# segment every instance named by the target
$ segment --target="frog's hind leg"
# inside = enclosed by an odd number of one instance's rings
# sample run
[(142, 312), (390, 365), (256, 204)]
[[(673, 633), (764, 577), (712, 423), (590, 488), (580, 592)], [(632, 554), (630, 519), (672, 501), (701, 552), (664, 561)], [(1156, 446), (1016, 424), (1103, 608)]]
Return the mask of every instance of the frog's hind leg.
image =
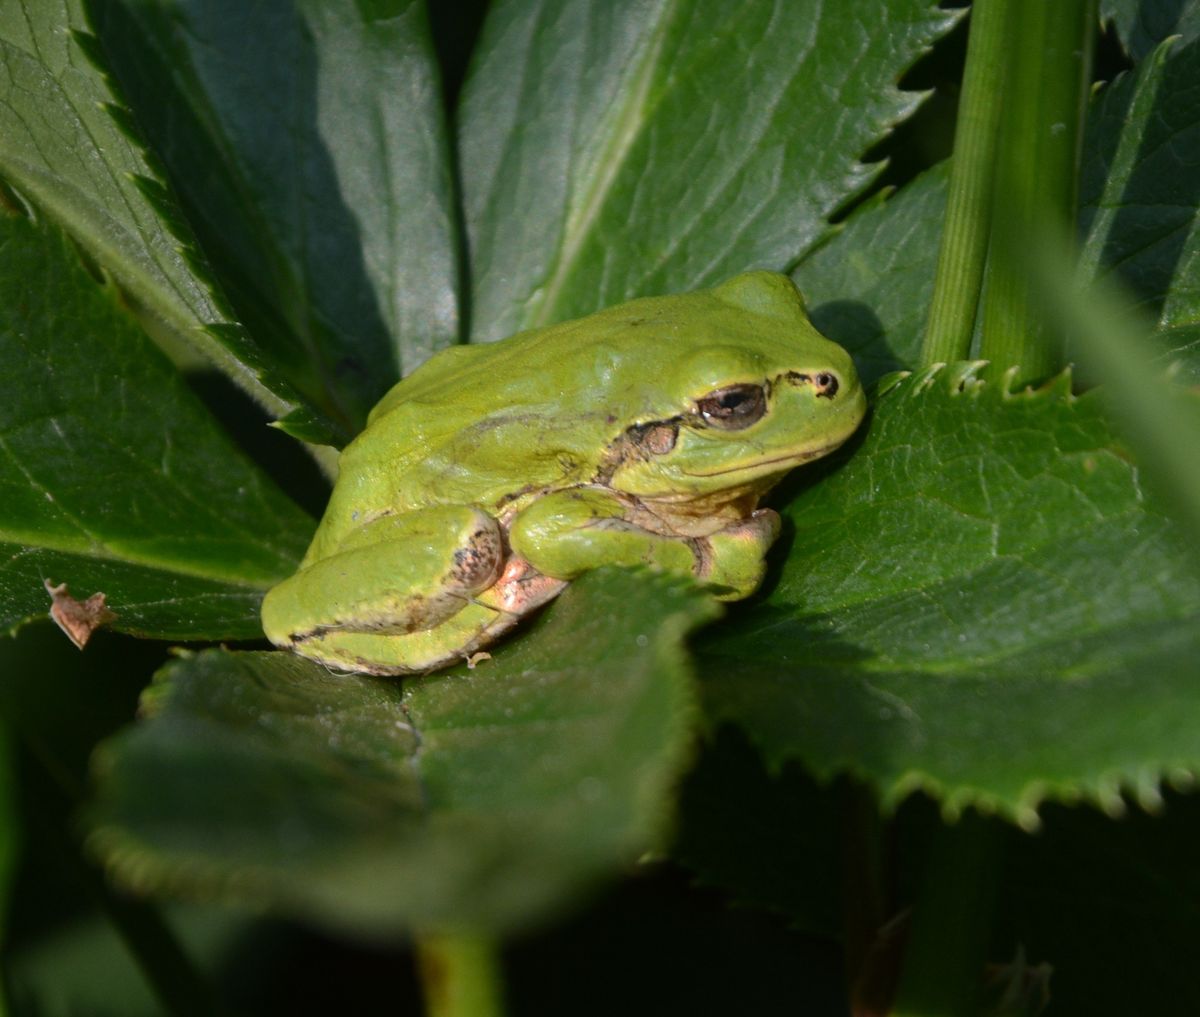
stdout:
[(450, 663), (464, 661), (476, 648), (488, 644), (515, 624), (519, 617), (472, 602), (433, 629), (385, 635), (375, 633), (346, 631), (325, 633), (294, 647), (297, 651), (332, 667), (380, 675), (423, 673)]
[(555, 597), (567, 585), (564, 581), (541, 575), (523, 558), (509, 557), (499, 578), (461, 609), (434, 628), (396, 635), (382, 635), (366, 632), (343, 632), (326, 634), (321, 640), (322, 651), (356, 670), (379, 674), (392, 674), (429, 671), (449, 663), (466, 659), (477, 649), (491, 643), (512, 628), (519, 619)]
[(505, 611), (473, 602), (476, 595), (493, 585), (502, 572), (506, 549), (497, 521), (487, 514), (471, 506), (442, 506), (379, 518), (350, 532), (328, 553), (270, 591), (262, 604), (264, 632), (276, 644), (335, 667), (385, 674), (427, 670), (457, 656), (479, 636), (505, 624)]

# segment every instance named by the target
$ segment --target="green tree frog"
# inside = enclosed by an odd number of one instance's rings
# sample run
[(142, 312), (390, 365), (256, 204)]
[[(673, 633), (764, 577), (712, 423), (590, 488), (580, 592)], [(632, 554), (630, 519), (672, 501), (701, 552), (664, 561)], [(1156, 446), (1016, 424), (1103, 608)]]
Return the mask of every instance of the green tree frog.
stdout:
[(801, 295), (785, 275), (757, 270), (737, 276), (708, 291), (640, 299), (573, 321), (520, 333), (501, 342), (444, 349), (390, 390), (372, 411), (365, 429), (343, 452), (329, 506), (297, 573), (269, 591), (261, 607), (264, 630), (272, 642), (332, 667), (381, 675), (422, 672), (468, 657), (559, 593), (575, 576), (604, 564), (643, 565), (697, 577), (724, 599), (746, 598), (762, 581), (766, 552), (780, 531), (780, 517), (758, 501), (786, 472), (837, 448), (854, 432), (865, 412), (866, 399), (849, 355), (810, 325)]

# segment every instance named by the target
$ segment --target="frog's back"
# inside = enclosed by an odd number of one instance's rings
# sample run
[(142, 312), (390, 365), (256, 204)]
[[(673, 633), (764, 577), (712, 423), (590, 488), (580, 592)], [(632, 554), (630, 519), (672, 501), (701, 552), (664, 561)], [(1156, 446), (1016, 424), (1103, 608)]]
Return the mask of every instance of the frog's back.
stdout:
[[(608, 410), (586, 411), (571, 394), (567, 382), (581, 381), (582, 364), (562, 362), (570, 344), (556, 343), (557, 353), (542, 354), (547, 329), (519, 334), (499, 343), (454, 347), (440, 352), (388, 392), (370, 414), (368, 426), (341, 454), (338, 479), (309, 558), (318, 557), (350, 530), (381, 514), (409, 511), (435, 504), (473, 504), (493, 513), (533, 492), (583, 483), (593, 475), (596, 459), (596, 427), (607, 428)], [(557, 382), (545, 377), (547, 363), (553, 366)], [(543, 355), (555, 358), (539, 363)]]
[[(531, 405), (553, 400), (568, 415), (586, 401), (603, 401), (614, 416), (628, 420), (649, 406), (660, 407), (670, 388), (661, 382), (672, 377), (671, 362), (675, 356), (691, 354), (699, 346), (726, 343), (756, 317), (706, 291), (672, 296), (641, 298), (580, 318), (516, 334), (498, 342), (457, 346), (439, 352), (410, 376), (394, 386), (371, 412), (370, 424), (410, 401), (463, 409), (478, 418), (509, 406)], [(575, 406), (565, 401), (577, 395)]]
[(654, 300), (646, 300), (600, 312), (589, 317), (518, 333), (498, 342), (461, 345), (439, 351), (409, 377), (396, 384), (373, 409), (368, 420), (369, 426), (408, 402), (451, 407), (461, 415), (477, 417), (508, 407), (552, 400), (574, 390), (594, 392), (602, 391), (630, 347), (647, 343), (646, 333), (629, 334), (630, 325), (644, 324), (641, 320), (617, 313)]
[[(496, 343), (459, 346), (441, 351), (389, 391), (370, 414), (368, 428), (344, 450), (341, 473), (320, 531), (323, 542), (335, 541), (349, 529), (383, 513), (410, 510), (433, 504), (473, 504), (492, 512), (538, 492), (589, 482), (595, 475), (604, 451), (628, 426), (687, 409), (678, 388), (679, 362), (706, 347), (760, 343), (773, 328), (789, 334), (798, 324), (783, 326), (705, 292), (669, 297), (644, 298), (561, 324), (520, 333)], [(812, 330), (800, 312), (802, 327)]]

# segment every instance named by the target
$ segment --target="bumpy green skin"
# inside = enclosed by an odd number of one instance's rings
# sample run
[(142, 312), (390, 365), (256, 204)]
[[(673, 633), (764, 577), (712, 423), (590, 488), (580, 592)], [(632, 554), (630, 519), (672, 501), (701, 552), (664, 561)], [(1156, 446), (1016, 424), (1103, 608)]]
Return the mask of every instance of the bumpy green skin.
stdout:
[(848, 354), (815, 332), (792, 281), (775, 273), (751, 271), (708, 291), (638, 300), (571, 322), (518, 334), (497, 344), (457, 347), (441, 352), (390, 391), (372, 411), (365, 431), (341, 454), (340, 475), (321, 525), (297, 574), (267, 593), (261, 614), (270, 640), (335, 668), (381, 674), (419, 673), (468, 656), (560, 591), (571, 578), (602, 564), (642, 564), (700, 577), (728, 600), (748, 596), (762, 579), (765, 553), (779, 531), (778, 515), (756, 504), (789, 469), (833, 450), (854, 432), (866, 410), (865, 398)]

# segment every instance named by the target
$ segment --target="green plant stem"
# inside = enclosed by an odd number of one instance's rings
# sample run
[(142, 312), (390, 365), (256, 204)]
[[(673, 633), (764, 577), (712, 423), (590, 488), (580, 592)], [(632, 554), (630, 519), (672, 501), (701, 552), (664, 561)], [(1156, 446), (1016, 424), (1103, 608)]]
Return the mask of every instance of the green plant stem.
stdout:
[(1150, 360), (1155, 348), (1152, 322), (1137, 314), (1130, 300), (1106, 279), (1099, 279), (1083, 290), (1074, 283), (1067, 247), (1049, 245), (1033, 267), (1050, 315), (1073, 338), (1082, 366), (1103, 385), (1102, 396), (1113, 410), (1151, 483), (1169, 502), (1178, 520), (1190, 530), (1190, 547), (1200, 549), (1200, 472), (1196, 468), (1196, 451), (1200, 446), (1200, 396), (1168, 381), (1164, 364)]
[(1084, 112), (1089, 80), (1092, 32), (1096, 19), (1096, 0), (1011, 0), (1009, 11), (1007, 65), (993, 198), (993, 228), (984, 288), (980, 355), (991, 361), (998, 375), (1011, 365), (1019, 365), (1018, 383), (1049, 375), (1064, 366), (1065, 348), (1052, 330), (1045, 328), (1024, 263), (1025, 249), (1045, 229), (1069, 236), (1076, 218), (1078, 173)]
[(986, 263), (991, 224), (993, 179), (1003, 100), (1002, 82), (1008, 38), (1010, 0), (976, 0), (972, 7), (966, 63), (956, 123), (954, 148), (946, 210), (931, 305), (921, 355), (922, 365), (968, 358)]
[(968, 812), (957, 824), (940, 827), (927, 857), (919, 899), (915, 904), (898, 992), (891, 1017), (967, 1017), (977, 1011), (990, 931), (1002, 832), (1000, 825)]
[(504, 1012), (502, 982), (497, 945), (492, 938), (477, 933), (424, 934), (417, 939), (417, 963), (426, 1004), (427, 1017), (502, 1017)]

